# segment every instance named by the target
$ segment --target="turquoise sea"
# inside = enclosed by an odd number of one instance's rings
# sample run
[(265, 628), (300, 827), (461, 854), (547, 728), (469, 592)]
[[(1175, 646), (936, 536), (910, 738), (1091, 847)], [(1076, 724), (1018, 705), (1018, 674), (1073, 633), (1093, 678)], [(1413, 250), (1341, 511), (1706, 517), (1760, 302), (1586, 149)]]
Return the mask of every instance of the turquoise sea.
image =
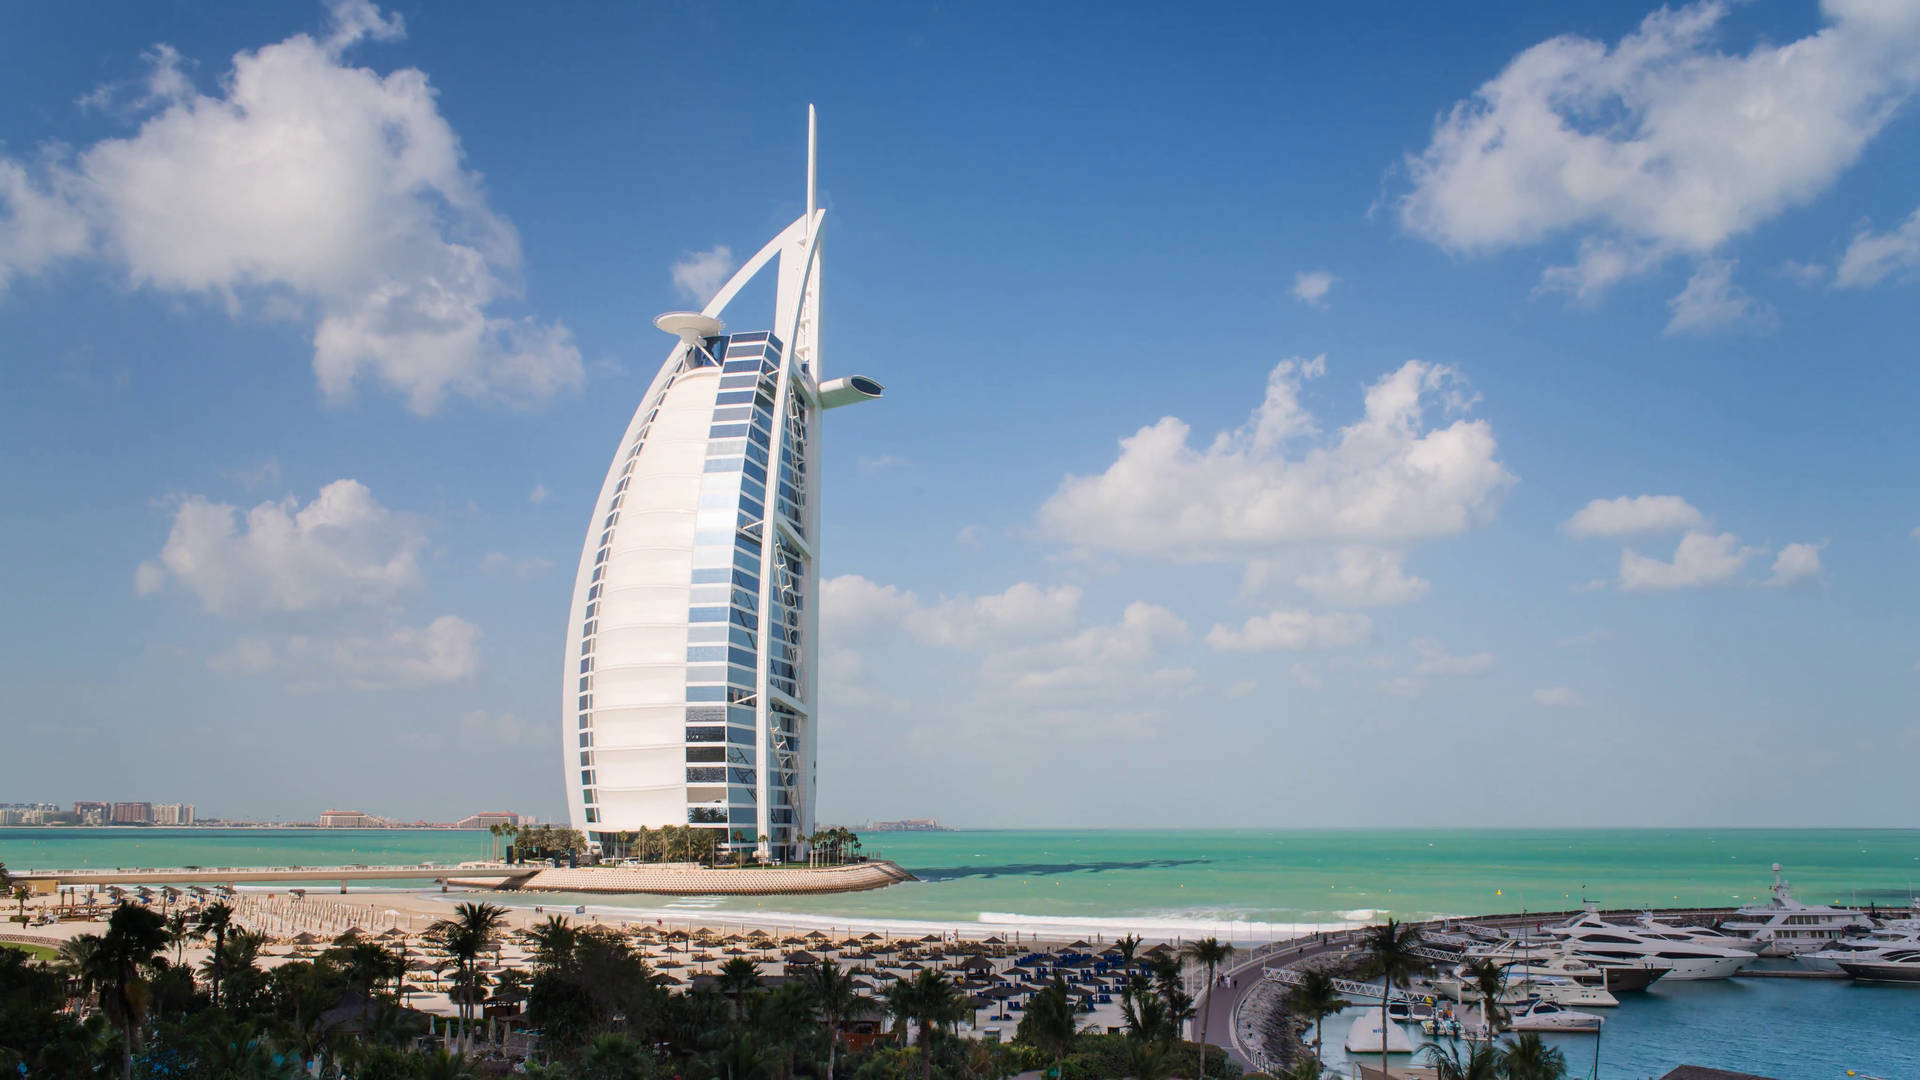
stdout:
[[(1289, 927), (1361, 921), (1387, 914), (1402, 918), (1577, 907), (1583, 895), (1608, 907), (1728, 905), (1762, 898), (1771, 880), (1770, 863), (1781, 862), (1801, 899), (1903, 905), (1920, 884), (1920, 830), (1637, 829), (1633, 830), (1394, 829), (1378, 830), (1066, 831), (1039, 830), (874, 834), (865, 837), (867, 852), (896, 860), (923, 880), (874, 892), (822, 896), (698, 901), (702, 913), (789, 914), (805, 922), (894, 921), (948, 925), (977, 922), (1022, 929), (1070, 926), (1077, 932), (1216, 933), (1252, 941)], [(454, 862), (488, 857), (494, 838), (483, 832), (438, 830), (130, 829), (0, 829), (0, 861), (14, 867), (145, 866)], [(686, 912), (689, 904), (647, 897), (585, 899), (596, 906)]]

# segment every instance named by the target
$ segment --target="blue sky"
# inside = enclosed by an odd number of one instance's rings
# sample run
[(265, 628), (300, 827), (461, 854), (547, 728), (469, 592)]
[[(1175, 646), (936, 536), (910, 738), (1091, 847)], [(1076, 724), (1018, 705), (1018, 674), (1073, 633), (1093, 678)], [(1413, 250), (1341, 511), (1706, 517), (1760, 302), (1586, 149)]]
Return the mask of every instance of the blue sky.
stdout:
[[(885, 403), (832, 415), (827, 431), (821, 816), (827, 821), (929, 815), (962, 825), (1911, 824), (1920, 738), (1920, 505), (1913, 306), (1920, 269), (1920, 4), (1858, 0), (1727, 5), (1365, 6), (1182, 13), (1162, 6), (404, 6), (151, 5), (17, 11), (0, 54), (0, 592), (0, 799), (181, 798), (230, 816), (306, 818), (331, 805), (439, 819), (487, 806), (560, 813), (558, 682), (570, 573), (607, 457), (668, 345), (651, 316), (692, 304), (801, 209), (805, 104), (818, 103), (826, 242), (824, 367), (886, 382)], [(744, 329), (771, 298), (749, 291), (729, 314)]]

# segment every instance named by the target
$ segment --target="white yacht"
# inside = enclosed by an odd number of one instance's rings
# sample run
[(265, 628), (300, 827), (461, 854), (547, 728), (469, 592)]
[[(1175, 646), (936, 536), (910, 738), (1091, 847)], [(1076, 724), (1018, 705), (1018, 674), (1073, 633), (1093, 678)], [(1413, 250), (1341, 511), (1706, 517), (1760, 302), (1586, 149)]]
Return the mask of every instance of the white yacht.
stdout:
[(1543, 1000), (1535, 1000), (1525, 1007), (1512, 1013), (1505, 1026), (1509, 1030), (1520, 1032), (1598, 1032), (1605, 1021), (1598, 1015), (1565, 1008)]
[(1596, 963), (1610, 962), (1619, 963), (1645, 962), (1671, 969), (1666, 978), (1678, 981), (1720, 979), (1728, 978), (1755, 959), (1754, 952), (1722, 946), (1670, 940), (1644, 933), (1637, 927), (1606, 922), (1600, 918), (1596, 905), (1589, 903), (1584, 913), (1558, 927), (1548, 929), (1545, 934), (1563, 941), (1574, 956)]
[(1858, 980), (1909, 983), (1920, 983), (1920, 950), (1896, 950), (1874, 960), (1851, 959), (1838, 961), (1841, 969)]
[[(1557, 1005), (1587, 1007), (1612, 1007), (1618, 1005), (1618, 999), (1604, 987), (1584, 984), (1566, 976), (1543, 973), (1530, 973), (1517, 964), (1503, 969), (1503, 989), (1496, 1002), (1503, 1007), (1523, 1005), (1532, 999), (1537, 998)], [(1479, 1002), (1483, 996), (1472, 976), (1462, 968), (1456, 968), (1451, 974), (1433, 980), (1432, 985), (1436, 992), (1464, 1005)]]
[(1720, 924), (1720, 930), (1759, 942), (1762, 955), (1789, 956), (1822, 949), (1842, 939), (1872, 930), (1874, 924), (1865, 914), (1855, 909), (1802, 903), (1791, 896), (1788, 883), (1782, 876), (1780, 863), (1772, 865), (1774, 880), (1769, 901), (1763, 904), (1743, 906)]
[(1489, 945), (1479, 945), (1468, 948), (1463, 955), (1467, 959), (1486, 958), (1502, 965), (1510, 974), (1559, 976), (1615, 994), (1643, 990), (1669, 972), (1670, 968), (1648, 960), (1618, 961), (1582, 958), (1573, 954), (1564, 941), (1526, 941), (1510, 940)]
[(1384, 1026), (1387, 1052), (1412, 1054), (1416, 1048), (1399, 1024), (1390, 1020), (1379, 1007), (1370, 1007), (1353, 1020), (1343, 1045), (1347, 1053), (1379, 1053), (1382, 1045), (1382, 1030)]
[(1736, 936), (1707, 927), (1681, 925), (1662, 921), (1654, 918), (1650, 911), (1642, 914), (1634, 924), (1645, 934), (1667, 940), (1722, 946), (1755, 953), (1760, 952), (1763, 943), (1752, 939)]
[(1824, 971), (1841, 971), (1840, 961), (1874, 962), (1895, 952), (1920, 950), (1920, 920), (1898, 920), (1868, 934), (1841, 940), (1822, 949), (1799, 954), (1798, 961), (1807, 968)]

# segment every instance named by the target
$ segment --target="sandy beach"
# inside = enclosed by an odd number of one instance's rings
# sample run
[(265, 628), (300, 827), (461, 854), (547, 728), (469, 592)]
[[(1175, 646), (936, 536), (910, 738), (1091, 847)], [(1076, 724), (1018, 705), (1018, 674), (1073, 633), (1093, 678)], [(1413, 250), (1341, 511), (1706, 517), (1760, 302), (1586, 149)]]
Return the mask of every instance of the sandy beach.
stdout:
[[(1028, 974), (1020, 960), (1033, 954), (1062, 952), (1097, 957), (1112, 949), (1115, 935), (1042, 935), (975, 924), (960, 928), (891, 920), (842, 920), (817, 916), (753, 916), (554, 902), (537, 894), (467, 890), (371, 889), (349, 892), (242, 887), (228, 897), (237, 923), (270, 939), (258, 962), (265, 969), (313, 957), (350, 931), (402, 952), (413, 966), (407, 998), (412, 1007), (447, 1017), (457, 1012), (436, 969), (440, 961), (423, 943), (427, 928), (465, 902), (493, 903), (505, 909), (504, 933), (487, 966), (494, 971), (529, 967), (530, 957), (520, 933), (556, 914), (582, 926), (602, 926), (621, 931), (657, 971), (682, 988), (737, 955), (755, 960), (764, 976), (780, 977), (809, 958), (832, 958), (845, 967), (860, 969), (873, 984), (929, 966), (972, 977), (990, 1001), (996, 985), (1017, 985)], [(1093, 1007), (1082, 1019), (1097, 1030), (1123, 1023), (1112, 982), (1093, 973), (1091, 961), (1084, 985), (1078, 989)], [(26, 928), (11, 923), (3, 937), (55, 946), (74, 935), (102, 932), (104, 921), (73, 920)], [(963, 1027), (1010, 1037), (1018, 1014), (994, 1014), (997, 1006), (985, 1003)], [(181, 961), (197, 967), (210, 954), (206, 943), (194, 942), (181, 949)], [(29, 917), (53, 910), (57, 898), (43, 897), (27, 904)], [(1143, 935), (1143, 949), (1176, 947), (1176, 941)], [(97, 907), (103, 919), (113, 899), (102, 893)], [(152, 890), (151, 907), (161, 908), (160, 890)]]

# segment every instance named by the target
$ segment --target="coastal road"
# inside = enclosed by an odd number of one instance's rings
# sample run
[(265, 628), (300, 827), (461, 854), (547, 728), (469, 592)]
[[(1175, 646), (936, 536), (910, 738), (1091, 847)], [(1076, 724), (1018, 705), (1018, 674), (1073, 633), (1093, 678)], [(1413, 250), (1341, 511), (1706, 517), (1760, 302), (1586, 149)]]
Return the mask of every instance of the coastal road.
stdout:
[[(1314, 956), (1346, 948), (1350, 944), (1349, 931), (1326, 935), (1316, 941), (1316, 935), (1309, 935), (1280, 944), (1278, 948), (1241, 961), (1221, 973), (1222, 983), (1209, 995), (1205, 1011), (1207, 1032), (1210, 1043), (1227, 1051), (1236, 1063), (1249, 1072), (1255, 1071), (1259, 1064), (1249, 1057), (1250, 1047), (1243, 1047), (1234, 1028), (1239, 1003), (1262, 981), (1262, 967), (1287, 965)], [(1192, 1036), (1198, 1038), (1198, 1016)]]

